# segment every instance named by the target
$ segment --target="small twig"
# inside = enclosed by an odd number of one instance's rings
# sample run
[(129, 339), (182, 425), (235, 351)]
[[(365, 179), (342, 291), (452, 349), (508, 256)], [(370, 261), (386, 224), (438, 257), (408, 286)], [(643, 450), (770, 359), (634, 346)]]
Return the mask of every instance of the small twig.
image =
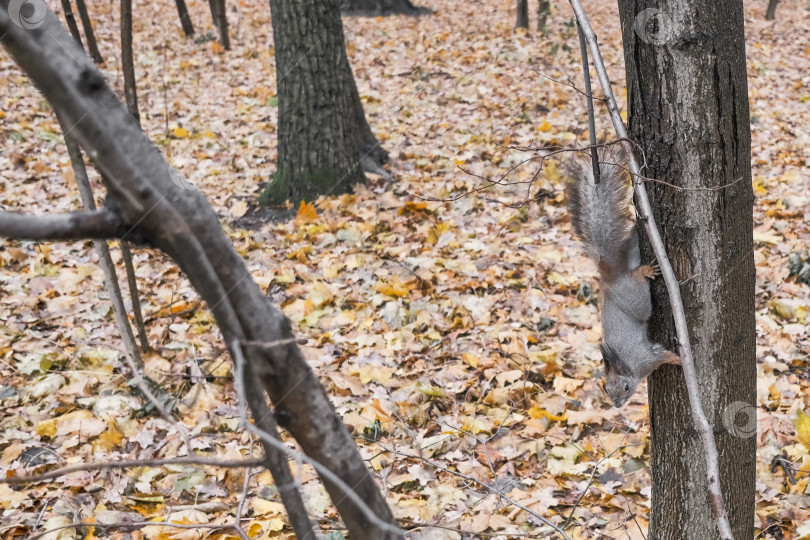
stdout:
[(586, 100), (588, 117), (589, 135), (589, 140), (591, 148), (591, 154), (592, 168), (594, 184), (600, 184), (600, 172), (598, 151), (596, 147), (596, 139), (594, 110), (588, 59), (587, 46), (581, 26), (577, 22), (577, 28), (578, 32), (583, 70), (584, 83), (586, 92)]
[(234, 525), (230, 524), (225, 525), (221, 524), (184, 524), (165, 521), (160, 522), (148, 521), (135, 521), (131, 522), (102, 523), (92, 522), (77, 522), (48, 529), (34, 535), (27, 537), (26, 540), (36, 540), (45, 536), (51, 533), (70, 528), (78, 527), (123, 528), (141, 529), (150, 526), (158, 526), (171, 527), (181, 529), (216, 529), (229, 530), (234, 529)]
[(69, 474), (82, 471), (116, 469), (147, 466), (153, 468), (175, 465), (201, 465), (222, 468), (248, 468), (262, 465), (264, 460), (257, 458), (238, 460), (223, 460), (199, 456), (182, 457), (162, 459), (124, 460), (105, 462), (81, 463), (60, 468), (40, 474), (23, 476), (0, 477), (0, 484), (16, 485), (39, 482), (56, 478)]

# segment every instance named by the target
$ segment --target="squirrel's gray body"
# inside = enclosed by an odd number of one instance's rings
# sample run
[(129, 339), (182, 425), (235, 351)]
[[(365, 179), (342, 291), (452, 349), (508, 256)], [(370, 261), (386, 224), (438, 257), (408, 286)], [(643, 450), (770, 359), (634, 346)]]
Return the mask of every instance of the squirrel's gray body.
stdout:
[(650, 291), (646, 278), (655, 276), (653, 267), (640, 265), (638, 238), (633, 225), (631, 199), (631, 186), (622, 157), (617, 152), (603, 151), (600, 155), (600, 183), (595, 185), (590, 161), (578, 159), (571, 163), (572, 180), (567, 187), (568, 203), (575, 232), (584, 245), (589, 256), (598, 266), (601, 288), (602, 351), (606, 378), (606, 390), (616, 407), (622, 406), (633, 393), (639, 382), (662, 363), (679, 363), (678, 357), (660, 345), (650, 341), (647, 335), (647, 324), (652, 308)]

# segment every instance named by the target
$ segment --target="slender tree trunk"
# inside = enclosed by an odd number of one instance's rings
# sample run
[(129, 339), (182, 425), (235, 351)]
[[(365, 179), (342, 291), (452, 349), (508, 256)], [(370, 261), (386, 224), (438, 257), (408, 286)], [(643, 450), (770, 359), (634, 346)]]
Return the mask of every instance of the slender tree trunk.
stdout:
[(186, 36), (193, 36), (195, 32), (194, 29), (193, 24), (191, 19), (186, 5), (185, 0), (176, 0), (176, 4), (179, 16), (183, 31)]
[(84, 0), (76, 0), (77, 9), (81, 20), (90, 55), (96, 64), (103, 64), (104, 62), (97, 45), (92, 24)]
[(775, 14), (777, 6), (779, 0), (769, 0), (769, 2), (765, 16), (766, 20), (775, 20)]
[[(121, 14), (120, 28), (121, 38), (121, 58), (124, 80), (125, 96), (127, 107), (130, 113), (140, 125), (140, 117), (138, 108), (137, 91), (133, 57), (132, 38), (132, 0), (121, 0), (120, 8)], [(146, 335), (132, 255), (132, 251), (127, 240), (121, 240), (122, 256), (126, 269), (128, 286), (132, 303), (132, 308), (139, 339), (143, 352), (151, 349)]]
[[(679, 0), (668, 3), (668, 13), (657, 11), (641, 20), (640, 14), (660, 4), (649, 0), (619, 0), (626, 62), (630, 135), (646, 151), (647, 175), (691, 190), (681, 191), (650, 182), (651, 197), (673, 267), (683, 282), (682, 292), (706, 414), (715, 429), (720, 460), (720, 482), (734, 535), (738, 539), (754, 538), (756, 399), (753, 233), (749, 116), (742, 3), (736, 0)], [(692, 421), (681, 369), (666, 366), (653, 373), (649, 380), (652, 458), (652, 499), (649, 540), (712, 540), (719, 537), (707, 493), (707, 480), (701, 442)], [(664, 287), (659, 281), (653, 288), (655, 303), (650, 324), (651, 337), (676, 351), (675, 331)], [(642, 259), (652, 258), (648, 243), (643, 249)]]
[(80, 33), (71, 7), (70, 0), (61, 0), (61, 4), (64, 12), (66, 23), (73, 38), (83, 50), (84, 47)]
[(121, 12), (120, 30), (121, 34), (121, 58), (124, 81), (126, 104), (130, 113), (140, 125), (140, 118), (138, 105), (136, 81), (134, 66), (132, 42), (132, 0), (121, 0), (120, 8)]
[(537, 30), (540, 32), (545, 32), (547, 29), (547, 20), (551, 13), (550, 0), (538, 0), (538, 21)]
[(225, 0), (209, 0), (209, 4), (212, 16), (213, 24), (217, 28), (219, 35), (219, 41), (225, 50), (230, 50), (230, 42), (228, 25), (226, 4)]
[(528, 5), (528, 0), (517, 0), (517, 16), (515, 28), (528, 28), (529, 24)]
[(322, 194), (337, 194), (347, 192), (354, 184), (365, 181), (361, 166), (361, 155), (357, 124), (358, 107), (362, 108), (346, 54), (342, 25), (337, 1), (303, 0), (295, 2), (270, 0), (274, 36), (279, 107), (279, 152), (277, 170), (273, 180), (262, 195), (261, 203), (278, 204), (285, 201), (312, 200)]

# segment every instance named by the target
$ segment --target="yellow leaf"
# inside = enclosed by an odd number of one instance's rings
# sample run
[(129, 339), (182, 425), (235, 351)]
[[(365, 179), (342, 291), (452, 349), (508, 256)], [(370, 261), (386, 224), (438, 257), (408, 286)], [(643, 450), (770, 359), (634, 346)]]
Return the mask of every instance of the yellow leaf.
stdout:
[(186, 138), (189, 136), (189, 132), (185, 128), (179, 127), (178, 127), (173, 129), (173, 134), (175, 138), (182, 139)]
[(797, 411), (797, 416), (793, 423), (797, 433), (797, 440), (810, 450), (810, 417), (801, 409)]
[(427, 202), (423, 201), (418, 202), (414, 201), (409, 201), (398, 211), (398, 215), (402, 215), (409, 212), (413, 213), (424, 212), (428, 211), (427, 208)]
[(211, 50), (216, 54), (222, 54), (225, 50), (223, 46), (218, 42), (216, 41), (212, 41), (211, 44)]
[(41, 422), (37, 424), (36, 429), (36, 434), (41, 437), (46, 437), (53, 438), (56, 434), (56, 424), (55, 419), (49, 419)]
[(302, 200), (298, 211), (295, 220), (299, 223), (304, 223), (313, 222), (318, 220), (318, 215), (316, 209), (312, 203), (307, 203)]
[(477, 368), (481, 361), (480, 357), (471, 352), (467, 352), (462, 355), (462, 360), (467, 364), (473, 368)]
[(108, 429), (101, 433), (96, 441), (94, 441), (94, 451), (102, 450), (108, 452), (121, 445), (123, 438), (122, 433), (117, 428), (114, 422), (108, 420)]
[(550, 413), (544, 409), (539, 408), (536, 404), (528, 410), (529, 416), (534, 419), (540, 419), (544, 417), (551, 421), (556, 421), (561, 422), (566, 420), (567, 416), (565, 414), (557, 416)]
[(394, 371), (391, 367), (381, 366), (365, 365), (359, 371), (359, 377), (362, 384), (366, 384), (371, 381), (374, 380), (382, 384), (387, 384), (390, 380)]
[(550, 124), (544, 119), (543, 123), (537, 127), (537, 130), (543, 132), (548, 132), (552, 130), (553, 126)]
[(378, 282), (374, 287), (374, 289), (383, 294), (395, 297), (404, 297), (408, 295), (411, 288), (408, 282), (401, 281), (398, 276), (396, 276), (389, 282)]

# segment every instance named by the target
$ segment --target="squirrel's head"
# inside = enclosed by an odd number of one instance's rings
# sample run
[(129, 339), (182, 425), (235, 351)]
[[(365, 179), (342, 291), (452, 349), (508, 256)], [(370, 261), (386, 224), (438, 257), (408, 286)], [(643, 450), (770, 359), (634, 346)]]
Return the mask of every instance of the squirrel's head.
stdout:
[(626, 367), (623, 361), (611, 347), (603, 342), (600, 346), (603, 357), (604, 368), (606, 380), (605, 385), (605, 390), (616, 408), (623, 406), (635, 391), (639, 381), (637, 377)]

